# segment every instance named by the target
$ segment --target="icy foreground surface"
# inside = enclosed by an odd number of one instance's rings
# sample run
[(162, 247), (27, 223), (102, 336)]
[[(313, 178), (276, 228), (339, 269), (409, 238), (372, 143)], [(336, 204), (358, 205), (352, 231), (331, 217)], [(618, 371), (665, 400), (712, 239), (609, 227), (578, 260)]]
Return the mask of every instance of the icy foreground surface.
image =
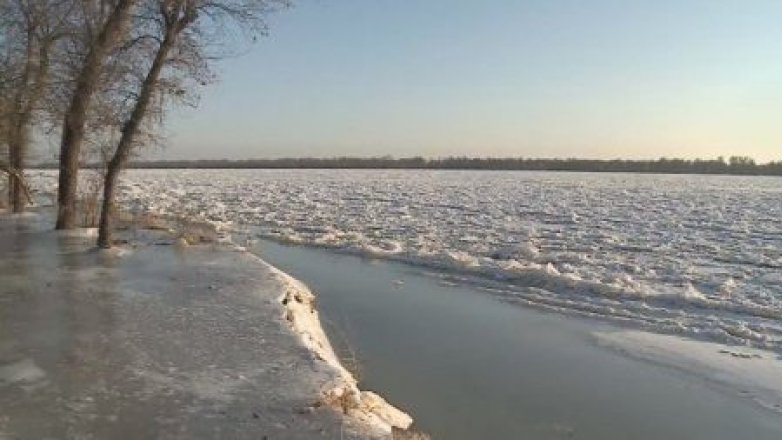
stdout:
[[(127, 231), (137, 246), (115, 251), (95, 252), (91, 231), (53, 232), (48, 214), (23, 216), (0, 215), (0, 439), (278, 439), (388, 439), (393, 425), (406, 428), (411, 419), (374, 394), (357, 390), (355, 379), (339, 364), (320, 325), (309, 289), (249, 253), (228, 243), (193, 247), (172, 246), (172, 237), (158, 231)], [(344, 403), (331, 407), (336, 396)]]
[[(125, 207), (139, 212), (176, 213), (206, 219), (231, 229), (252, 229), (265, 237), (283, 241), (331, 247), (442, 268), (480, 277), (465, 279), (482, 284), (485, 290), (506, 300), (551, 310), (601, 317), (652, 330), (782, 351), (782, 179), (753, 177), (461, 171), (295, 170), (134, 170), (124, 175), (121, 196)], [(54, 188), (54, 173), (34, 172), (33, 184), (43, 190)]]

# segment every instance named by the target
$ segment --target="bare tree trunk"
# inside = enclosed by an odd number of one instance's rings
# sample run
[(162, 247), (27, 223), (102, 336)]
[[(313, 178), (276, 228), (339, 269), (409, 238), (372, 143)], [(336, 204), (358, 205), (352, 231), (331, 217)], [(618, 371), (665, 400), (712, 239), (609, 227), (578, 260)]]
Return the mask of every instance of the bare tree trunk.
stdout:
[[(15, 189), (15, 184), (17, 180), (13, 174), (8, 173), (8, 182), (7, 187), (8, 195), (7, 199), (9, 207), (13, 209), (14, 200), (16, 199)], [(8, 169), (12, 169), (12, 164), (15, 160), (14, 150), (9, 146), (8, 151)]]
[(72, 229), (76, 227), (76, 199), (77, 195), (79, 163), (81, 147), (83, 141), (87, 111), (98, 81), (106, 57), (113, 47), (123, 27), (130, 17), (130, 12), (137, 0), (118, 0), (117, 4), (93, 43), (80, 71), (76, 87), (65, 115), (61, 142), (58, 195), (58, 211), (56, 229)]
[[(33, 28), (29, 27), (26, 34), (26, 41), (25, 62), (20, 84), (19, 84), (14, 96), (8, 142), (9, 166), (18, 173), (22, 173), (24, 168), (24, 156), (27, 140), (28, 125), (33, 107), (33, 97), (37, 92), (31, 89), (36, 86), (30, 83), (35, 67), (34, 63), (35, 51), (34, 43), (35, 39), (35, 33)], [(23, 212), (25, 205), (24, 195), (22, 191), (22, 183), (16, 174), (9, 174), (9, 183), (8, 187), (9, 195), (8, 200), (13, 212), (18, 213)]]
[(20, 183), (20, 192), (28, 201), (32, 201), (31, 192), (26, 184), (22, 175), (18, 173), (15, 169), (4, 162), (0, 160), (0, 172), (8, 174), (9, 178), (13, 178)]
[(131, 151), (135, 137), (143, 120), (158, 84), (160, 75), (170, 50), (174, 45), (178, 33), (185, 27), (178, 25), (169, 29), (156, 54), (153, 62), (142, 85), (139, 95), (132, 112), (122, 129), (121, 136), (114, 154), (108, 164), (106, 176), (104, 182), (104, 193), (101, 210), (97, 245), (101, 248), (110, 248), (112, 244), (112, 221), (115, 209), (115, 188), (120, 171), (124, 168)]
[(15, 109), (16, 113), (13, 119), (13, 126), (11, 127), (8, 145), (9, 149), (9, 166), (18, 173), (9, 175), (9, 201), (15, 214), (23, 212), (28, 201), (25, 191), (24, 184), (21, 179), (25, 168), (25, 159), (28, 147), (30, 127), (35, 107), (43, 92), (43, 83), (47, 74), (48, 62), (42, 48), (42, 57), (38, 67), (39, 71), (36, 75), (36, 82), (27, 89), (28, 96), (24, 104), (20, 98)]
[(112, 221), (115, 214), (115, 189), (121, 167), (119, 164), (115, 164), (113, 159), (108, 167), (104, 181), (103, 196), (99, 222), (99, 232), (97, 244), (99, 248), (110, 248), (112, 245)]
[(23, 212), (26, 206), (26, 201), (22, 183), (18, 176), (23, 173), (25, 165), (25, 153), (27, 148), (29, 125), (31, 115), (27, 109), (23, 109), (15, 105), (15, 114), (13, 118), (13, 126), (11, 127), (8, 145), (9, 166), (19, 174), (9, 174), (9, 202), (13, 212), (18, 213)]
[(19, 177), (24, 169), (24, 159), (25, 139), (20, 142), (11, 144), (9, 150), (9, 162), (10, 167), (18, 172), (18, 175), (9, 174), (9, 203), (14, 213), (19, 213), (24, 212), (27, 201), (23, 183)]

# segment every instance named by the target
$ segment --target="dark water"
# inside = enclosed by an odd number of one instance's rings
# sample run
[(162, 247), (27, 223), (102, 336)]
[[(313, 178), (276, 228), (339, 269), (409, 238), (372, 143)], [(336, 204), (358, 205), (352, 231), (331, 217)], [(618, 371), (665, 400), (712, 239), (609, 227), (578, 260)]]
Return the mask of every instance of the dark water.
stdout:
[(284, 246), (264, 241), (255, 249), (269, 262), (306, 283), (318, 296), (318, 305), (330, 339), (341, 353), (354, 352), (360, 361), (362, 388), (376, 391), (415, 417), (417, 427), (438, 439), (739, 439), (782, 439), (782, 417), (734, 396), (708, 386), (704, 380), (670, 369), (630, 359), (594, 344), (590, 331), (607, 329), (594, 323), (508, 305), (472, 288), (444, 285), (439, 278), (404, 265), (349, 256), (318, 249)]

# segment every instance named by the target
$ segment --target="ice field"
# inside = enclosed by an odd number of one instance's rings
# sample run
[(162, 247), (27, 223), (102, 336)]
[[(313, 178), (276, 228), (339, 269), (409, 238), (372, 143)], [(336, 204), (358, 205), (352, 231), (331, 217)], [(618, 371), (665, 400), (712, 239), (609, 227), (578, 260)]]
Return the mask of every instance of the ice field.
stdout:
[[(233, 232), (243, 231), (283, 242), (321, 246), (446, 270), (450, 281), (473, 283), (506, 301), (566, 313), (597, 317), (652, 331), (782, 351), (782, 180), (776, 178), (720, 176), (461, 171), (373, 170), (131, 170), (122, 175), (121, 198), (124, 209), (203, 218)], [(45, 193), (56, 184), (53, 171), (31, 171), (31, 184)]]

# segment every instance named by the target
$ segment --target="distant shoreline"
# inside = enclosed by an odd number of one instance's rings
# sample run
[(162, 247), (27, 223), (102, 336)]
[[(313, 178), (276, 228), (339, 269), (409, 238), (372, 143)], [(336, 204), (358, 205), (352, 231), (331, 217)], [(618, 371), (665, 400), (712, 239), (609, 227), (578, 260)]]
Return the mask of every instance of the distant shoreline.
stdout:
[[(142, 169), (404, 169), (536, 171), (579, 172), (669, 174), (751, 175), (758, 176), (782, 176), (782, 160), (759, 164), (749, 157), (738, 157), (710, 159), (683, 159), (631, 160), (553, 159), (502, 158), (479, 158), (457, 157), (430, 159), (420, 157), (402, 158), (379, 157), (373, 158), (335, 157), (337, 158), (296, 158), (229, 160), (181, 160), (137, 161), (130, 164), (129, 168)], [(41, 169), (56, 169), (58, 165), (51, 163), (43, 163), (32, 168)], [(87, 167), (98, 167), (94, 164)]]

